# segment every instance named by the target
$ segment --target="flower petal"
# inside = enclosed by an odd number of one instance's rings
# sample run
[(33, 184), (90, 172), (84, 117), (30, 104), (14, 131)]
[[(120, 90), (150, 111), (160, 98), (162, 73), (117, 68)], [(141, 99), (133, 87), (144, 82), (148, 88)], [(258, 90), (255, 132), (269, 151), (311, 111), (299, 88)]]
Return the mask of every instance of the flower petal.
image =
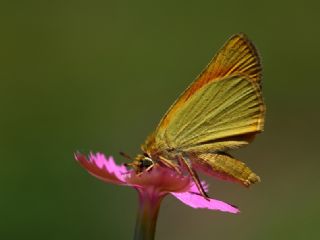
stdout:
[[(199, 195), (200, 193), (200, 192), (198, 188), (194, 182), (192, 182), (192, 184), (189, 190), (188, 191), (192, 193), (195, 193)], [(205, 192), (209, 191), (208, 190), (208, 185), (205, 181), (201, 181), (201, 184)]]
[(85, 155), (80, 153), (76, 153), (75, 158), (83, 168), (84, 168), (92, 175), (98, 178), (103, 181), (117, 184), (126, 185), (125, 176), (128, 171), (124, 165), (120, 166), (116, 164), (112, 156), (111, 156), (107, 159), (102, 153), (98, 153), (94, 154), (92, 152), (89, 156), (89, 160)]
[(225, 212), (235, 213), (239, 213), (240, 212), (238, 208), (229, 204), (225, 203), (225, 202), (213, 199), (207, 199), (196, 193), (190, 192), (187, 192), (183, 193), (170, 193), (182, 202), (187, 205), (193, 208), (202, 208), (212, 210), (217, 210)]

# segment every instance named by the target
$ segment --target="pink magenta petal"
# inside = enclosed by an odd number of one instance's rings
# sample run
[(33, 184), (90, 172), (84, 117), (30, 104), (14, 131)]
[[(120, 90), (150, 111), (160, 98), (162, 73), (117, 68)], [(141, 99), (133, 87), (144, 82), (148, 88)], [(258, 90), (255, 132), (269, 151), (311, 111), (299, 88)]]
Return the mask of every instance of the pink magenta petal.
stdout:
[(84, 168), (92, 175), (106, 182), (114, 183), (117, 184), (126, 185), (125, 178), (125, 176), (128, 171), (125, 166), (121, 166), (117, 165), (111, 156), (107, 159), (103, 154), (99, 153), (93, 154), (92, 152), (89, 156), (89, 159), (84, 155), (80, 153), (76, 153), (78, 154), (75, 154), (75, 158), (83, 168)]
[[(172, 193), (174, 196), (187, 205), (192, 207), (195, 208), (204, 208), (212, 210), (216, 210), (233, 213), (240, 213), (239, 209), (231, 205), (219, 200), (211, 199), (208, 200), (201, 196), (199, 191), (195, 183), (193, 183), (190, 188), (188, 192), (180, 193)], [(203, 187), (206, 192), (208, 191), (208, 184), (204, 181), (201, 182), (201, 183)]]
[(212, 210), (217, 210), (225, 212), (234, 213), (240, 213), (239, 209), (231, 205), (221, 201), (213, 199), (209, 199), (209, 200), (206, 199), (200, 195), (190, 192), (187, 192), (183, 193), (170, 193), (182, 202), (187, 205), (194, 208), (202, 208)]
[[(195, 183), (193, 182), (189, 190), (188, 191), (188, 192), (200, 194), (200, 192)], [(201, 181), (201, 184), (205, 192), (209, 191), (208, 190), (208, 185), (205, 181)]]

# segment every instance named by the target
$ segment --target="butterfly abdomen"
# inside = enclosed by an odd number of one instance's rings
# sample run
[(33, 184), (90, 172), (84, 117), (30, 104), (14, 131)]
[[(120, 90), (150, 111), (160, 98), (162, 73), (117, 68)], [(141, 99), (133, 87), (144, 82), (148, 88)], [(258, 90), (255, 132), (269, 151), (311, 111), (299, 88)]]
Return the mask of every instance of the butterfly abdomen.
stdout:
[(223, 180), (226, 180), (235, 182), (239, 182), (245, 186), (249, 186), (253, 183), (260, 181), (260, 178), (248, 167), (242, 162), (229, 156), (230, 155), (220, 154), (208, 153), (204, 153), (195, 156), (191, 159), (193, 167), (197, 170), (199, 170), (211, 176), (213, 176)]

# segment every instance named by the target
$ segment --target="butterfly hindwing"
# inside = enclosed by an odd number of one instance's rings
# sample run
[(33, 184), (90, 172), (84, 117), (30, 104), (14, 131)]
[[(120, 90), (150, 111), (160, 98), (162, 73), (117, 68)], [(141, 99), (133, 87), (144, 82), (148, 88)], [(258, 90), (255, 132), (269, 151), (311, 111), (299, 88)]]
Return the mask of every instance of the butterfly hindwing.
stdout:
[(231, 181), (238, 182), (246, 186), (250, 186), (252, 183), (259, 182), (260, 178), (248, 167), (242, 162), (234, 158), (230, 154), (216, 153), (203, 153), (199, 154), (193, 154), (190, 158), (193, 168), (202, 172), (210, 176), (216, 177), (220, 179)]

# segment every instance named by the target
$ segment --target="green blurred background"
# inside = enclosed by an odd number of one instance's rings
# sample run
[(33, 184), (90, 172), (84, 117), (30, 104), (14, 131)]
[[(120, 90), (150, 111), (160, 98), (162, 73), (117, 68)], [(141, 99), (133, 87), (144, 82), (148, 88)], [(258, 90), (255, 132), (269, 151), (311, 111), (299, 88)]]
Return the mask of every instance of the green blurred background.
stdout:
[(166, 198), (161, 208), (156, 239), (320, 239), (319, 158), (317, 154), (320, 115), (319, 108), (319, 94), (320, 18), (318, 1), (236, 1), (128, 1), (93, 0), (89, 1), (1, 1), (0, 14), (1, 30), (0, 45), (0, 154), (1, 158), (0, 179), (0, 239), (132, 239), (138, 198), (132, 189), (105, 184), (92, 177), (77, 165), (73, 158), (73, 151), (101, 151), (116, 158), (117, 162), (127, 161), (117, 154), (120, 149), (132, 155), (137, 154), (140, 145), (155, 126), (168, 107), (210, 60), (213, 55), (232, 34), (244, 31), (256, 45), (261, 55), (264, 69), (264, 94), (267, 105), (266, 129), (250, 146), (234, 154), (246, 162), (262, 177), (262, 182), (249, 189), (233, 184), (210, 179), (210, 196), (238, 205), (243, 212), (239, 215), (191, 209), (171, 197)]

